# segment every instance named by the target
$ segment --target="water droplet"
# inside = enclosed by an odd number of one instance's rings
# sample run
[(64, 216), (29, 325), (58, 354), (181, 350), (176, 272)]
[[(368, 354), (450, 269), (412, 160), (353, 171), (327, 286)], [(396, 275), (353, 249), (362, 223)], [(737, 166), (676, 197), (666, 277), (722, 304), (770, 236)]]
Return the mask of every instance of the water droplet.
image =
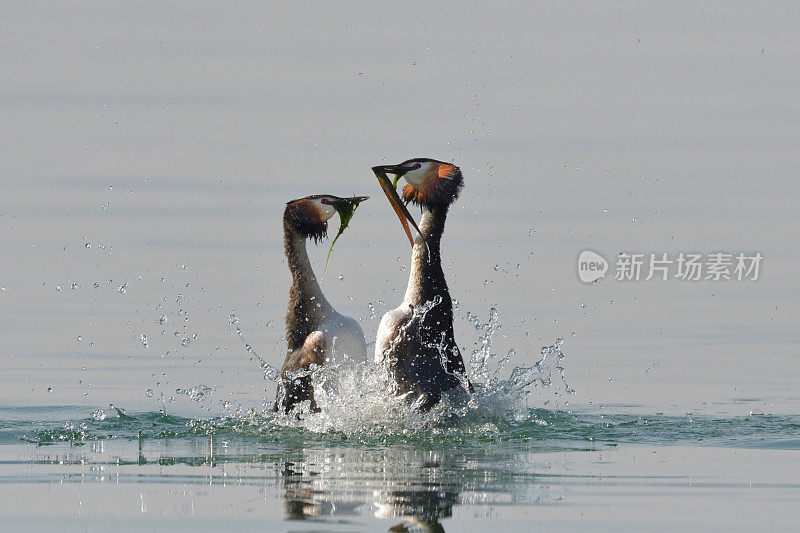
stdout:
[(59, 293), (62, 289), (62, 286), (61, 285), (57, 285), (56, 288), (56, 289)]
[(157, 323), (160, 325), (164, 325), (166, 324), (168, 320), (166, 316), (165, 315), (161, 315), (157, 320)]
[(407, 267), (405, 264), (402, 264), (400, 268), (401, 271), (405, 271)]
[(237, 316), (236, 316), (234, 312), (232, 312), (229, 316), (229, 324), (235, 324), (239, 322), (239, 320)]
[(78, 341), (82, 341), (82, 336), (78, 336), (77, 339)]
[(200, 384), (195, 386), (188, 389), (182, 389), (180, 388), (176, 389), (176, 394), (181, 395), (185, 395), (189, 397), (193, 401), (201, 402), (208, 398), (212, 394), (212, 389), (205, 385)]
[(145, 392), (146, 396), (148, 397), (152, 397), (154, 395), (154, 391), (151, 389), (147, 389)]
[(148, 348), (148, 338), (146, 334), (144, 333), (143, 332), (140, 336), (140, 341), (142, 345), (146, 348)]
[(53, 391), (52, 387), (48, 387), (47, 390), (47, 392), (52, 393)]
[(187, 347), (190, 345), (191, 341), (189, 338), (185, 337), (181, 339), (181, 344), (183, 347)]

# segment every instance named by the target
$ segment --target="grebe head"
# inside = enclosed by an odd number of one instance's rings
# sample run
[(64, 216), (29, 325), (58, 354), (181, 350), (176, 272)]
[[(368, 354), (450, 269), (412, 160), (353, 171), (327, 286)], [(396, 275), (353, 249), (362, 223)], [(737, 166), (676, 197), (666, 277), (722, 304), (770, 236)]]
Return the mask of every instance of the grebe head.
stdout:
[(287, 202), (284, 214), (284, 221), (302, 237), (311, 238), (316, 242), (323, 238), (327, 235), (327, 222), (338, 212), (341, 217), (344, 212), (349, 211), (352, 206), (356, 206), (370, 197), (360, 196), (343, 198), (331, 195), (312, 195), (303, 198)]
[[(403, 200), (431, 209), (441, 206), (448, 206), (457, 199), (463, 184), (463, 177), (459, 168), (453, 164), (428, 158), (413, 158), (396, 165), (386, 165), (376, 166), (372, 169), (378, 178), (383, 189), (394, 209), (400, 219), (413, 246), (413, 239), (408, 225), (409, 221), (419, 233), (420, 230), (396, 192), (397, 183), (401, 177), (405, 179), (407, 183), (403, 188)], [(394, 181), (389, 180), (386, 174), (395, 174)]]

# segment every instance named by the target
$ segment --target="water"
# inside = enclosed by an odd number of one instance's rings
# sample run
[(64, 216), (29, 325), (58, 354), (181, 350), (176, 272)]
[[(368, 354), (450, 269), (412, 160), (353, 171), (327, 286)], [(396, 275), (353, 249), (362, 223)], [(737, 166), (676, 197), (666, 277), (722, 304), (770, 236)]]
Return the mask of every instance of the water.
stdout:
[[(403, 530), (553, 530), (798, 529), (798, 459), (800, 278), (796, 245), (800, 100), (796, 9), (791, 5), (587, 5), (469, 4), (315, 5), (299, 12), (292, 4), (256, 3), (225, 9), (194, 1), (190, 5), (4, 5), (0, 19), (0, 140), (0, 511), (5, 529), (116, 530)], [(466, 186), (450, 212), (443, 241), (443, 265), (456, 308), (455, 334), (479, 393), (470, 402), (454, 401), (422, 416), (390, 400), (370, 367), (347, 367), (338, 379), (324, 375), (323, 413), (295, 419), (269, 413), (285, 348), (282, 325), (289, 282), (279, 229), (284, 202), (311, 194), (368, 195), (332, 253), (322, 290), (339, 311), (357, 318), (371, 343), (382, 315), (401, 301), (408, 273), (408, 245), (369, 168), (425, 155), (458, 163)], [(759, 281), (617, 281), (579, 282), (575, 260), (587, 248), (613, 259), (621, 252), (668, 253), (760, 252), (765, 259)], [(311, 262), (322, 272), (328, 242), (310, 249)]]
[[(341, 446), (343, 442), (358, 448), (370, 449), (380, 446), (399, 448), (417, 447), (421, 449), (436, 447), (443, 451), (501, 449), (517, 452), (577, 451), (626, 445), (695, 446), (773, 450), (800, 450), (800, 415), (752, 415), (740, 417), (719, 418), (689, 414), (683, 416), (607, 414), (531, 409), (512, 419), (498, 416), (481, 416), (453, 421), (431, 420), (417, 428), (394, 426), (383, 421), (384, 427), (360, 427), (351, 420), (348, 426), (322, 431), (288, 423), (277, 414), (252, 412), (215, 418), (190, 418), (158, 412), (118, 413), (113, 409), (101, 419), (77, 407), (40, 407), (36, 408), (2, 408), (3, 424), (0, 428), (0, 445), (34, 444), (38, 447), (67, 443), (75, 450), (95, 443), (110, 440), (120, 441), (122, 449), (139, 444), (152, 449), (156, 456), (166, 453), (165, 448), (194, 449), (198, 443), (214, 437), (227, 444), (219, 451), (219, 459), (229, 456), (228, 444), (234, 444), (239, 451), (262, 446)], [(253, 461), (233, 455), (229, 461)], [(35, 454), (52, 450), (30, 450)]]
[[(106, 527), (111, 519), (116, 528), (150, 527), (211, 528), (216, 524), (274, 531), (302, 529), (301, 521), (314, 522), (314, 530), (385, 530), (402, 524), (411, 531), (484, 530), (498, 520), (513, 528), (544, 526), (584, 530), (588, 522), (603, 528), (632, 528), (657, 523), (674, 527), (719, 526), (722, 511), (742, 529), (766, 524), (785, 527), (794, 523), (800, 480), (777, 463), (793, 460), (800, 449), (800, 416), (757, 415), (742, 417), (604, 415), (532, 408), (515, 419), (492, 417), (429, 426), (411, 431), (396, 428), (318, 432), (289, 426), (271, 416), (252, 413), (200, 420), (155, 412), (115, 414), (98, 421), (76, 407), (2, 408), (0, 490), (4, 514), (15, 527), (33, 524), (64, 528)], [(34, 519), (15, 510), (22, 500), (45, 489), (51, 503)], [(696, 515), (683, 513), (688, 499), (705, 510)], [(744, 509), (768, 504), (766, 515), (748, 514)]]

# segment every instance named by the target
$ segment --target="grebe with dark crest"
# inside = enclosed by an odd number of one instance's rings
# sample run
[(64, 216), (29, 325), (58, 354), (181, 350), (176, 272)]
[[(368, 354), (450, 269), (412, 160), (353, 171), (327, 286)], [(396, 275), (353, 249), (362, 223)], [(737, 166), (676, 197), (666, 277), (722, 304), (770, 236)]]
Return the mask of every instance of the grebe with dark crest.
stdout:
[[(385, 314), (380, 323), (376, 339), (375, 360), (386, 369), (396, 393), (420, 410), (428, 410), (440, 401), (445, 392), (459, 390), (472, 392), (472, 385), (467, 378), (463, 360), (454, 338), (452, 302), (441, 265), (440, 245), (449, 206), (456, 200), (464, 183), (460, 169), (453, 164), (426, 158), (415, 158), (396, 165), (374, 166), (373, 170), (412, 243), (412, 253), (410, 277), (403, 301), (399, 307)], [(403, 200), (421, 206), (423, 214), (418, 226), (397, 193), (396, 186), (401, 176), (407, 183), (403, 189)], [(416, 229), (417, 235), (413, 238), (408, 223)], [(392, 182), (386, 174), (396, 175)]]
[(287, 202), (283, 219), (285, 252), (292, 277), (286, 321), (286, 336), (288, 352), (280, 374), (281, 378), (274, 410), (288, 411), (297, 404), (308, 400), (312, 411), (318, 411), (311, 379), (311, 366), (341, 362), (346, 356), (358, 362), (366, 360), (366, 346), (363, 332), (358, 322), (337, 312), (324, 296), (307, 254), (306, 241), (312, 239), (317, 242), (327, 235), (327, 221), (338, 212), (345, 228), (357, 205), (369, 197), (361, 196), (345, 198), (329, 195), (315, 195)]

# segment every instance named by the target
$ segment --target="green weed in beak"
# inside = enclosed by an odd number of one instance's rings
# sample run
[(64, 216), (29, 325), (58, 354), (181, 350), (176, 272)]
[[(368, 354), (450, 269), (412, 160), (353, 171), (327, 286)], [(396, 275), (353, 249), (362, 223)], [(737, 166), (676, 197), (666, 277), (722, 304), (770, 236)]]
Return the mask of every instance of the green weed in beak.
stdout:
[(334, 246), (336, 242), (348, 226), (356, 210), (360, 203), (369, 197), (354, 197), (352, 198), (348, 198), (334, 204), (333, 205), (340, 217), (340, 227), (331, 244), (327, 257), (325, 267), (323, 273), (323, 277), (327, 269), (331, 254)]

